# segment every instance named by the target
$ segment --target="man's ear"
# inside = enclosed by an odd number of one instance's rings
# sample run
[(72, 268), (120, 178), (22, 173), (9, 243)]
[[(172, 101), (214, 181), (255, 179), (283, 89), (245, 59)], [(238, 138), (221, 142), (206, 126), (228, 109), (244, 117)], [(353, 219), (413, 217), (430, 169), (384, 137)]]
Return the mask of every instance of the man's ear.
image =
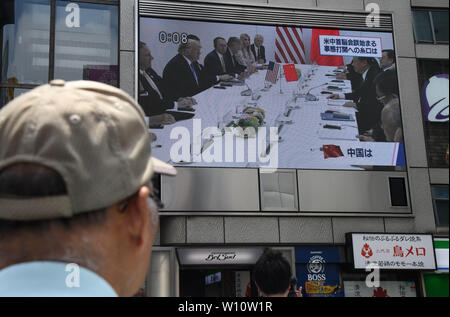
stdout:
[(149, 198), (150, 191), (148, 187), (143, 186), (139, 190), (129, 201), (123, 211), (123, 218), (125, 222), (127, 232), (130, 238), (131, 243), (135, 244), (136, 246), (140, 246), (149, 242), (150, 237), (149, 232), (151, 227), (150, 212), (147, 199)]

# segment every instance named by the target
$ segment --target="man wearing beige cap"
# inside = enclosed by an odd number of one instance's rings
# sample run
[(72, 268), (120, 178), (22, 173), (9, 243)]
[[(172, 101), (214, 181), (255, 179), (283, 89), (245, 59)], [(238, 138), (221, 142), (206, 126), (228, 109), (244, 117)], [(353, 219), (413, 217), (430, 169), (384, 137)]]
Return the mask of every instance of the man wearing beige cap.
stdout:
[(104, 84), (86, 81), (65, 82), (56, 79), (49, 84), (34, 89), (11, 102), (0, 111), (0, 296), (133, 296), (142, 285), (149, 267), (151, 251), (158, 225), (158, 210), (151, 184), (152, 173), (176, 174), (174, 168), (151, 157), (151, 145), (143, 111), (137, 103), (121, 90)]

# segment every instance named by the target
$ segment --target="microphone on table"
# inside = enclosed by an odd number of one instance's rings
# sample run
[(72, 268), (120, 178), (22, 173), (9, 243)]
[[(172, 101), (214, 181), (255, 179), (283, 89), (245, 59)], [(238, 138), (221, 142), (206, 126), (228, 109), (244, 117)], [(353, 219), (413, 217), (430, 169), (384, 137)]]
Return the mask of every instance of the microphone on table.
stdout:
[(313, 87), (308, 91), (305, 97), (305, 100), (310, 101), (318, 101), (319, 99), (318, 97), (312, 94), (311, 93), (312, 90), (326, 85), (329, 83), (325, 83), (318, 86), (314, 87)]

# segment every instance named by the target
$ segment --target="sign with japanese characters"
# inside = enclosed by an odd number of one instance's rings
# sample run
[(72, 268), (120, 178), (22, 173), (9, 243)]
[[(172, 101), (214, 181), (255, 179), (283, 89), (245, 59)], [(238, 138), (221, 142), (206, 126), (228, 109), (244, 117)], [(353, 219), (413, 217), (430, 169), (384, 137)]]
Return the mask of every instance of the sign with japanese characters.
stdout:
[(414, 281), (380, 281), (380, 286), (372, 288), (367, 287), (365, 281), (343, 281), (345, 297), (417, 297), (416, 287)]
[(358, 37), (334, 35), (319, 35), (320, 55), (337, 56), (368, 57), (376, 57), (378, 58), (382, 56), (382, 49), (381, 38), (375, 37)]
[(375, 265), (381, 269), (392, 270), (436, 270), (436, 262), (432, 235), (410, 234), (395, 234), (351, 233), (351, 242), (353, 249), (354, 269), (364, 269), (371, 265)]

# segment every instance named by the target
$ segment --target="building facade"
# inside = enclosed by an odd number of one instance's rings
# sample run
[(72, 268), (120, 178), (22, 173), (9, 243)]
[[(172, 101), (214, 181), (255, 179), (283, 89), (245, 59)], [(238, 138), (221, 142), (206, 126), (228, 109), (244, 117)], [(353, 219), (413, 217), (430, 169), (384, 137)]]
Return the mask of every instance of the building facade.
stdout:
[[(160, 228), (155, 245), (145, 291), (150, 296), (256, 296), (251, 277), (252, 266), (265, 247), (277, 248), (287, 258), (306, 296), (448, 296), (448, 90), (447, 95), (447, 120), (438, 122), (430, 120), (423, 110), (428, 98), (421, 92), (434, 75), (448, 74), (449, 45), (448, 40), (448, 0), (317, 0), (139, 1), (133, 0), (79, 1), (30, 0), (21, 6), (15, 1), (2, 1), (1, 25), (2, 75), (0, 86), (1, 106), (22, 92), (55, 78), (99, 80), (120, 87), (134, 97), (138, 97), (138, 49), (140, 17), (215, 21), (222, 22), (263, 23), (262, 16), (286, 26), (300, 23), (320, 27), (334, 23), (361, 30), (370, 30), (364, 24), (368, 5), (376, 3), (381, 11), (381, 31), (393, 33), (406, 161), (404, 170), (364, 171), (289, 168), (266, 174), (258, 168), (216, 168), (179, 166), (177, 178), (160, 178), (161, 195), (166, 207), (160, 211)], [(433, 270), (407, 270), (381, 269), (381, 289), (369, 290), (364, 283), (367, 273), (355, 268), (349, 256), (349, 233), (388, 235), (433, 235), (435, 250), (442, 249), (444, 261)], [(441, 291), (443, 285), (447, 285), (447, 293)]]

